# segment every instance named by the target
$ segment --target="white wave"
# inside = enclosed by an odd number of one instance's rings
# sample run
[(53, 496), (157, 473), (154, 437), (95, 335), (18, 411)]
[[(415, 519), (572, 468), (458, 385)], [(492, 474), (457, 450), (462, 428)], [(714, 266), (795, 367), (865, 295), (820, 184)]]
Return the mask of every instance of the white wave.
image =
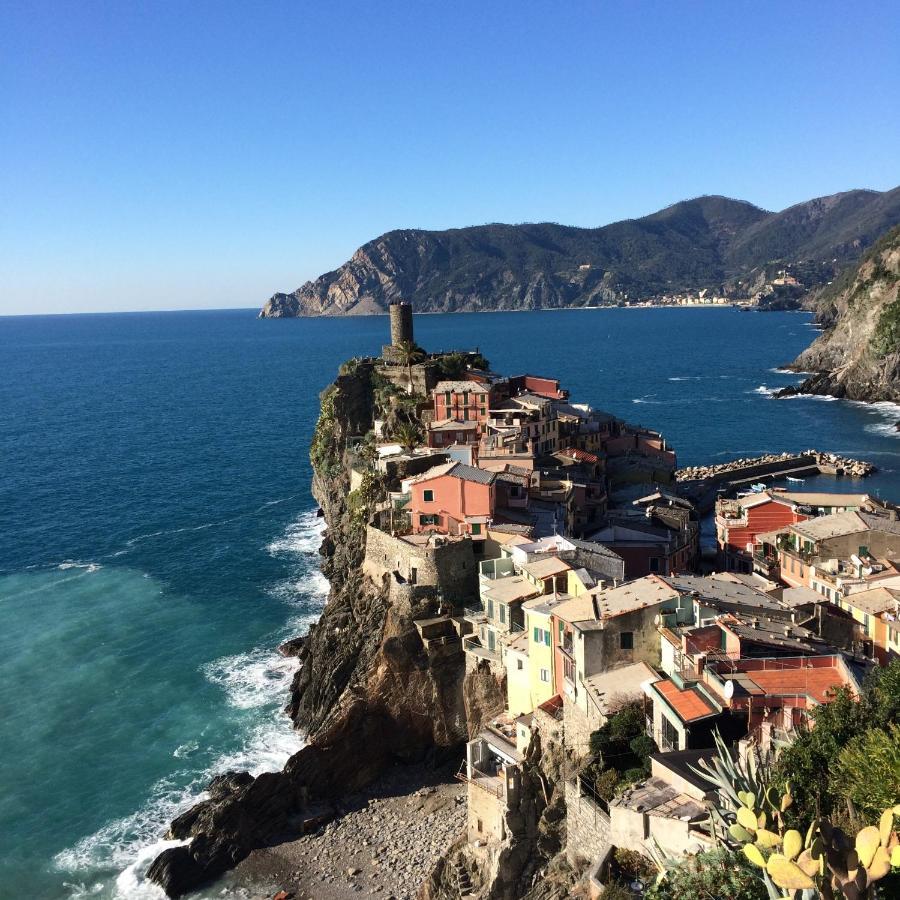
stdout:
[(789, 369), (780, 367), (774, 367), (767, 370), (772, 373), (787, 375), (794, 375), (798, 376), (803, 375), (810, 375), (815, 374), (810, 371)]
[(770, 397), (774, 395), (778, 389), (769, 387), (765, 385), (760, 385), (751, 391), (745, 393), (753, 393), (762, 395)]
[(189, 741), (177, 747), (173, 753), (173, 757), (181, 759), (189, 756), (196, 752), (199, 748), (199, 745), (197, 741)]
[(241, 709), (252, 709), (270, 704), (287, 692), (296, 667), (296, 661), (281, 656), (276, 650), (258, 649), (245, 653), (221, 658), (205, 665), (201, 669), (208, 680), (224, 689), (230, 706)]
[(161, 841), (170, 821), (198, 801), (205, 798), (203, 789), (212, 775), (199, 772), (187, 785), (177, 785), (169, 778), (163, 779), (152, 786), (148, 800), (132, 814), (108, 823), (96, 832), (58, 854), (53, 860), (57, 868), (68, 872), (104, 870), (124, 871), (134, 864), (142, 848), (154, 846)]
[(874, 423), (864, 426), (864, 430), (868, 432), (890, 437), (896, 439), (900, 439), (900, 432), (897, 428), (897, 422), (881, 422), (879, 423)]
[(700, 380), (706, 376), (673, 376), (668, 378), (668, 381), (675, 382), (687, 381), (694, 380)]
[(102, 565), (95, 563), (84, 563), (70, 560), (66, 560), (58, 564), (56, 568), (63, 571), (71, 569), (81, 569), (85, 570), (85, 574), (90, 574), (99, 570), (102, 569)]
[(808, 394), (793, 394), (791, 395), (777, 398), (783, 400), (791, 400), (802, 399), (822, 401), (827, 402), (840, 400), (841, 399), (832, 395)]
[(282, 535), (268, 544), (265, 549), (271, 555), (276, 557), (317, 554), (320, 546), (325, 525), (324, 519), (317, 516), (316, 510), (311, 510), (304, 513), (294, 522), (287, 526)]
[(139, 849), (135, 860), (120, 873), (116, 880), (116, 896), (124, 898), (135, 898), (135, 900), (159, 900), (166, 897), (164, 890), (146, 879), (146, 873), (155, 858), (166, 849), (185, 845), (188, 841), (170, 840), (162, 840), (155, 843), (144, 846)]
[[(208, 796), (204, 789), (213, 776), (232, 770), (245, 770), (254, 775), (280, 770), (291, 756), (303, 747), (301, 734), (293, 730), (290, 720), (279, 711), (266, 716), (249, 730), (246, 739), (237, 751), (220, 756), (208, 769), (197, 773), (184, 785), (175, 785), (174, 778), (185, 772), (153, 784), (148, 800), (131, 815), (114, 821), (54, 857), (55, 868), (68, 872), (118, 871), (113, 897), (117, 900), (154, 900), (163, 896), (156, 887), (145, 880), (146, 870), (159, 852), (180, 842), (166, 841), (163, 837), (171, 820)], [(71, 884), (72, 897), (87, 897), (101, 892), (107, 896), (103, 882), (89, 886)]]
[(304, 746), (302, 735), (294, 729), (289, 718), (279, 711), (275, 717), (260, 723), (252, 729), (242, 747), (233, 753), (221, 756), (213, 766), (213, 774), (236, 770), (247, 771), (256, 776), (266, 772), (280, 771), (291, 756)]

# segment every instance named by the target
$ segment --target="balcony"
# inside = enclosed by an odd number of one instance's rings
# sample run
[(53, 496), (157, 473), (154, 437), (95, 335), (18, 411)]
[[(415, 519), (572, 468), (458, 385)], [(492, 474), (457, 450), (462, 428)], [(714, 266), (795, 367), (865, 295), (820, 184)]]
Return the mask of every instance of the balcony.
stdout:
[(480, 638), (476, 635), (469, 635), (464, 638), (463, 643), (463, 647), (464, 651), (479, 659), (484, 659), (493, 662), (500, 662), (500, 655), (498, 650), (485, 647), (481, 644)]

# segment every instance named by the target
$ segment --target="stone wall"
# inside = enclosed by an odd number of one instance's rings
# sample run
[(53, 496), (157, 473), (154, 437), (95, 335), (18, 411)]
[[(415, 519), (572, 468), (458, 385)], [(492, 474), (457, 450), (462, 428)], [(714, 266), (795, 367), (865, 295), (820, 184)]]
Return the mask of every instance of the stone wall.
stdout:
[(610, 841), (610, 822), (608, 814), (604, 811), (589, 797), (582, 794), (576, 782), (567, 781), (565, 785), (566, 817), (566, 852), (571, 863), (580, 860), (591, 862), (606, 854)]
[(567, 696), (563, 696), (563, 718), (566, 748), (578, 756), (583, 757), (589, 753), (590, 735), (604, 724), (605, 720), (590, 702), (589, 707), (595, 714), (592, 722), (587, 714), (572, 700)]
[(417, 546), (369, 525), (366, 531), (366, 551), (363, 567), (364, 574), (377, 585), (382, 585), (386, 576), (395, 582), (397, 572), (405, 583), (414, 582), (417, 587), (430, 587), (442, 590), (444, 599), (456, 606), (473, 603), (478, 596), (477, 565), (470, 540), (449, 541), (439, 546)]

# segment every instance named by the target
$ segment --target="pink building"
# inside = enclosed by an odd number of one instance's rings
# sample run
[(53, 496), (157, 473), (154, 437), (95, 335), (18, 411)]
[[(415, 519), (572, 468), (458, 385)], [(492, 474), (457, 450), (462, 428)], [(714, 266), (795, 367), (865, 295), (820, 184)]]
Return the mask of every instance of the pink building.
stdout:
[(439, 382), (432, 392), (434, 408), (434, 422), (443, 422), (450, 420), (461, 422), (474, 422), (480, 425), (486, 421), (493, 398), (491, 386), (472, 380)]
[(475, 538), (483, 538), (493, 517), (496, 506), (496, 473), (453, 462), (435, 468), (409, 481), (411, 498), (409, 504), (412, 532), (432, 531), (451, 535), (468, 534)]

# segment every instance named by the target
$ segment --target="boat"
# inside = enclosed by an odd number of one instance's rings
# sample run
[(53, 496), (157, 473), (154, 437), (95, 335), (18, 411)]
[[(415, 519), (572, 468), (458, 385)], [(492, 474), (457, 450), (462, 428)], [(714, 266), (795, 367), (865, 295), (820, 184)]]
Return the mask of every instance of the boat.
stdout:
[(793, 483), (801, 484), (805, 483), (805, 479), (788, 476), (786, 476), (786, 481)]
[(757, 493), (762, 492), (766, 490), (766, 485), (761, 482), (759, 483), (751, 484), (750, 488), (752, 492)]

